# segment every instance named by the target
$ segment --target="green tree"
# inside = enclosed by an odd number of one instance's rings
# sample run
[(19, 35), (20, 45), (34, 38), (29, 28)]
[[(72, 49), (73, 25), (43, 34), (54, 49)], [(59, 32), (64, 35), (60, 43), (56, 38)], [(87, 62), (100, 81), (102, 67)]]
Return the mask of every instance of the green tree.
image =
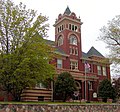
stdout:
[[(107, 25), (102, 27), (100, 30), (101, 32), (100, 36), (97, 38), (99, 39), (106, 43), (108, 48), (109, 48), (110, 52), (109, 58), (110, 57), (112, 62), (116, 65), (114, 66), (116, 67), (113, 67), (118, 69), (114, 69), (116, 70), (114, 71), (119, 72), (120, 68), (119, 70), (120, 65), (119, 67), (120, 63), (120, 15), (115, 16), (111, 21), (108, 21)], [(118, 68), (117, 67), (116, 66), (118, 66)]]
[(112, 86), (111, 82), (107, 79), (104, 79), (100, 84), (98, 89), (98, 93), (99, 97), (101, 97), (103, 100), (103, 102), (107, 102), (108, 97), (109, 98), (114, 100), (116, 98), (116, 94), (115, 90)]
[(60, 97), (61, 96), (62, 96), (61, 99), (62, 97), (61, 101), (62, 99), (64, 103), (65, 102), (67, 98), (72, 96), (72, 95), (76, 89), (75, 81), (71, 74), (67, 72), (62, 72), (64, 73), (59, 74), (55, 82), (55, 90), (54, 88), (55, 92), (55, 95)]
[(48, 20), (46, 16), (38, 15), (36, 11), (30, 9), (26, 9), (26, 6), (21, 3), (19, 5), (15, 5), (14, 3), (9, 0), (5, 1), (6, 0), (1, 0), (2, 8), (1, 6), (0, 21), (0, 81), (2, 90), (6, 91), (6, 94), (12, 93), (14, 100), (20, 100), (20, 96), (23, 90), (27, 87), (32, 87), (36, 85), (36, 83), (44, 82), (44, 80), (52, 78), (54, 73), (54, 67), (51, 65), (49, 63), (53, 56), (52, 52), (54, 48), (52, 48), (46, 44), (44, 39), (47, 35), (47, 30), (49, 25), (45, 23)]

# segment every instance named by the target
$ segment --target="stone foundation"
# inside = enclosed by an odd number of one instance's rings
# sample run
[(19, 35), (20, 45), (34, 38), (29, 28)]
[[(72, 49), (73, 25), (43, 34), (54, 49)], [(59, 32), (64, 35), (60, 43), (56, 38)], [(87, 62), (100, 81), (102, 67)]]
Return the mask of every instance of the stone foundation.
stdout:
[(103, 104), (99, 105), (94, 105), (90, 104), (84, 105), (69, 105), (71, 104), (67, 105), (68, 104), (64, 105), (60, 104), (61, 105), (53, 104), (30, 104), (32, 105), (28, 104), (8, 104), (10, 105), (5, 104), (1, 104), (0, 107), (0, 112), (120, 112), (120, 104), (114, 104), (106, 105), (108, 104), (104, 105)]

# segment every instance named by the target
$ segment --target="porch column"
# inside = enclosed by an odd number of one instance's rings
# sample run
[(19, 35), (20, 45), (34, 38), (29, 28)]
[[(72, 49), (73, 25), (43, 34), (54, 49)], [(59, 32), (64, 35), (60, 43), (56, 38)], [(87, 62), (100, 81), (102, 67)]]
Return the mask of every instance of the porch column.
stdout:
[(82, 98), (80, 99), (85, 99), (85, 93), (84, 95), (85, 92), (85, 88), (84, 90), (85, 84), (83, 79), (82, 82)]
[(86, 80), (86, 99), (88, 102), (88, 88), (89, 90), (88, 85), (88, 80)]

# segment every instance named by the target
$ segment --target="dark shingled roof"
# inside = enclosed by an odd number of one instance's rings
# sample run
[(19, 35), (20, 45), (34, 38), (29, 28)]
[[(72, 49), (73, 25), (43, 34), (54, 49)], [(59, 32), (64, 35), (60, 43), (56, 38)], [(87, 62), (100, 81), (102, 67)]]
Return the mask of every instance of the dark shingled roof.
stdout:
[(67, 54), (60, 48), (59, 47), (55, 47), (55, 53), (67, 56)]
[(64, 13), (65, 14), (69, 15), (71, 12), (68, 6), (67, 7)]
[(55, 45), (55, 41), (53, 41), (45, 39), (46, 44), (53, 46), (55, 49), (55, 53), (63, 55), (67, 55), (66, 56), (68, 55), (60, 48)]
[(87, 53), (88, 57), (94, 56), (103, 57), (105, 57), (93, 47), (91, 47), (89, 51)]
[(88, 55), (86, 53), (82, 52), (82, 57), (84, 58), (88, 58)]
[[(93, 47), (91, 47), (89, 51), (87, 53), (83, 52), (82, 53), (82, 58), (86, 58), (86, 59), (92, 56), (103, 57), (104, 59), (104, 56), (98, 51)], [(59, 47), (58, 47), (55, 45), (55, 41), (47, 40), (48, 39), (44, 40), (47, 42), (46, 43), (54, 47), (55, 49), (55, 53), (67, 56), (67, 54), (63, 51), (65, 50), (63, 50)]]

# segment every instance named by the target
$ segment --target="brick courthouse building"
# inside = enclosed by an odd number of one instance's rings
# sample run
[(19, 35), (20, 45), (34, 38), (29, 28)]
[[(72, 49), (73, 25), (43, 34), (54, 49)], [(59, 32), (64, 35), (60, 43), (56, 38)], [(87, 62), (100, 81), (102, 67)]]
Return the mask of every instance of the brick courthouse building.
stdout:
[[(99, 83), (105, 78), (110, 79), (110, 63), (105, 61), (102, 61), (106, 59), (102, 54), (93, 47), (91, 47), (89, 51), (86, 53), (82, 52), (82, 47), (81, 38), (82, 40), (81, 33), (81, 27), (83, 23), (82, 23), (80, 18), (77, 17), (75, 13), (70, 11), (69, 7), (67, 7), (64, 13), (65, 14), (59, 14), (57, 19), (56, 20), (54, 25), (55, 29), (55, 42), (53, 41), (47, 40), (47, 44), (48, 43), (57, 49), (56, 50), (55, 52), (61, 55), (61, 57), (54, 59), (54, 60), (56, 64), (56, 71), (58, 74), (66, 71), (71, 73), (71, 74), (74, 78), (76, 82), (77, 87), (77, 91), (74, 92), (77, 94), (79, 94), (80, 97), (78, 98), (93, 101), (97, 100), (96, 95), (98, 88)], [(46, 101), (51, 100), (52, 96), (52, 89), (47, 89), (41, 86), (40, 86), (31, 90), (29, 89), (25, 90), (22, 96), (22, 100), (29, 101), (38, 101), (42, 100)], [(87, 67), (85, 71), (85, 64), (87, 65), (86, 68)]]

